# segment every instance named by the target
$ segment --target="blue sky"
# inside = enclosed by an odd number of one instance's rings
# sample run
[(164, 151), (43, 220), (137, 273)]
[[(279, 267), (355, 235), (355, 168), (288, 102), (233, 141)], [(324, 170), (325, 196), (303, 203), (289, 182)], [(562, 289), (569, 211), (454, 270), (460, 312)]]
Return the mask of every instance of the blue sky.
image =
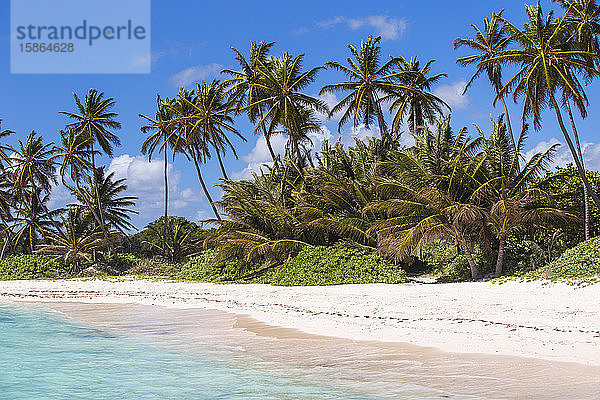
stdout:
[[(328, 60), (344, 61), (348, 55), (347, 43), (357, 44), (370, 34), (382, 35), (383, 55), (419, 56), (421, 60), (436, 59), (431, 70), (449, 75), (434, 90), (453, 107), (452, 116), (454, 129), (478, 123), (485, 131), (490, 127), (490, 114), (497, 116), (502, 110), (492, 107), (492, 91), (484, 78), (476, 82), (465, 96), (460, 95), (465, 82), (473, 71), (456, 65), (456, 57), (467, 54), (467, 50), (453, 50), (452, 41), (457, 37), (471, 34), (470, 23), (481, 24), (481, 20), (499, 7), (499, 1), (382, 1), (360, 2), (355, 0), (286, 2), (282, 1), (151, 1), (152, 74), (112, 74), (102, 75), (72, 74), (54, 75), (10, 74), (9, 0), (2, 0), (0, 7), (2, 29), (0, 36), (0, 115), (3, 128), (17, 132), (7, 140), (12, 144), (34, 129), (48, 141), (58, 141), (58, 131), (69, 121), (57, 112), (74, 110), (72, 91), (82, 95), (90, 88), (96, 88), (115, 98), (122, 129), (117, 132), (124, 144), (115, 150), (114, 159), (104, 157), (100, 160), (119, 176), (128, 178), (129, 192), (138, 196), (139, 215), (133, 219), (139, 229), (162, 213), (162, 155), (148, 163), (139, 151), (143, 138), (139, 129), (143, 122), (137, 114), (153, 115), (156, 95), (175, 96), (179, 85), (192, 87), (195, 81), (218, 78), (220, 69), (236, 67), (230, 45), (246, 53), (250, 40), (276, 41), (273, 55), (286, 51), (293, 54), (306, 53), (305, 66), (323, 65)], [(170, 166), (171, 192), (170, 213), (185, 216), (193, 220), (210, 217), (210, 210), (195, 176), (192, 165), (180, 157)], [(230, 153), (226, 158), (226, 167), (232, 177), (245, 177), (269, 158), (264, 144), (245, 118), (240, 117), (235, 124), (248, 141), (234, 140), (240, 159), (236, 160)], [(588, 119), (578, 122), (583, 140), (587, 142), (586, 157), (590, 169), (600, 169), (600, 136), (597, 129), (600, 119), (594, 112), (600, 104), (598, 81), (587, 87), (590, 102)], [(562, 138), (553, 115), (545, 113), (541, 132), (531, 132), (527, 149), (541, 149)], [(338, 135), (336, 119), (323, 122), (324, 134), (313, 139), (317, 146), (324, 137), (335, 140), (340, 136), (346, 143), (353, 135), (366, 136), (377, 133), (365, 129), (353, 130), (348, 125)], [(524, 2), (502, 1), (506, 17), (516, 23), (523, 23)], [(342, 80), (342, 75), (332, 71), (322, 71), (317, 82), (305, 92), (316, 95), (323, 84)], [(220, 175), (215, 159), (207, 163), (203, 170), (207, 182), (216, 183)], [(53, 206), (62, 205), (68, 200), (66, 191), (58, 187), (53, 194)], [(510, 101), (511, 117), (519, 126), (521, 106)], [(571, 158), (565, 146), (557, 155), (557, 163), (563, 164)], [(281, 149), (285, 139), (274, 139), (275, 147)], [(220, 197), (220, 188), (211, 187), (214, 197)], [(336, 98), (328, 97), (326, 101), (333, 103)]]

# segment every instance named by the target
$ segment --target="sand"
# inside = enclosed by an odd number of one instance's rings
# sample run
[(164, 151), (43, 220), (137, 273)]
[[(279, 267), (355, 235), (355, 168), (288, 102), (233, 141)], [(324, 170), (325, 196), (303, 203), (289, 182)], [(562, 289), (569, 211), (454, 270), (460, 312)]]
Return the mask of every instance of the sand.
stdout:
[(540, 282), (510, 282), (499, 285), (486, 282), (448, 284), (348, 285), (321, 287), (276, 287), (265, 285), (222, 285), (203, 283), (139, 280), (62, 280), (58, 281), (14, 281), (0, 282), (0, 301), (68, 302), (157, 305), (184, 309), (197, 308), (243, 314), (270, 325), (296, 329), (311, 334), (358, 340), (407, 343), (435, 348), (447, 352), (488, 354), (525, 357), (595, 366), (600, 366), (600, 285), (578, 288), (558, 283), (545, 285)]

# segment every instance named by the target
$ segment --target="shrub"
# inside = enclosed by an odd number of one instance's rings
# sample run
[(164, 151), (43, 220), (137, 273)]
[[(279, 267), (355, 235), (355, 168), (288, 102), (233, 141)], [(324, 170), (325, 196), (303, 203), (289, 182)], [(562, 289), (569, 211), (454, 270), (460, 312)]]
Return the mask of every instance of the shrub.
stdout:
[[(420, 259), (432, 268), (432, 272), (437, 278), (437, 282), (453, 282), (469, 280), (471, 277), (471, 273), (468, 261), (465, 255), (458, 253), (457, 246), (447, 240), (439, 239), (426, 244), (421, 250)], [(485, 256), (479, 245), (475, 245), (473, 249), (472, 254), (474, 261), (479, 267), (482, 273), (491, 272), (489, 260)]]
[(600, 277), (600, 237), (596, 237), (580, 244), (566, 251), (557, 259), (543, 267), (528, 275), (531, 277), (541, 278), (553, 280), (564, 280), (594, 278)]
[(116, 270), (123, 271), (130, 269), (134, 266), (141, 260), (140, 257), (130, 253), (120, 253), (111, 256), (106, 259), (106, 263)]
[(316, 246), (314, 247), (305, 247), (299, 254), (288, 261), (275, 273), (270, 274), (270, 283), (274, 285), (291, 286), (331, 285), (342, 284), (380, 283), (401, 283), (406, 281), (405, 272), (399, 267), (387, 261), (364, 250), (345, 246), (336, 246), (330, 247)]
[(185, 280), (203, 281), (210, 282), (219, 282), (234, 281), (241, 278), (245, 272), (251, 271), (250, 265), (240, 260), (216, 263), (213, 260), (217, 253), (215, 249), (203, 250), (199, 255), (190, 258), (182, 267), (179, 273), (178, 278)]
[(176, 277), (179, 271), (178, 266), (160, 259), (138, 259), (131, 268), (126, 271), (126, 274), (133, 275), (159, 276), (166, 277)]
[(65, 276), (67, 268), (51, 257), (37, 254), (20, 254), (12, 256), (0, 261), (0, 280), (36, 279), (53, 278)]

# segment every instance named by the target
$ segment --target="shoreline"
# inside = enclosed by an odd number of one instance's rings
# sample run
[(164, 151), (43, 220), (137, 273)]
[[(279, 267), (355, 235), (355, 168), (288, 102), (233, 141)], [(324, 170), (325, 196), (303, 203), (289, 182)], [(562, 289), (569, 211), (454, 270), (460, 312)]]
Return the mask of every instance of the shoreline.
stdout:
[(380, 284), (313, 287), (277, 287), (266, 285), (225, 285), (206, 283), (141, 280), (126, 280), (0, 281), (0, 300), (23, 302), (66, 302), (153, 305), (183, 309), (194, 308), (224, 311), (248, 316), (268, 325), (295, 329), (309, 334), (354, 340), (405, 343), (454, 353), (515, 356), (574, 363), (590, 366), (600, 366), (600, 290), (600, 285), (577, 288), (558, 283), (549, 285), (538, 282), (508, 282), (501, 285), (484, 282), (448, 284), (413, 284), (391, 285)]

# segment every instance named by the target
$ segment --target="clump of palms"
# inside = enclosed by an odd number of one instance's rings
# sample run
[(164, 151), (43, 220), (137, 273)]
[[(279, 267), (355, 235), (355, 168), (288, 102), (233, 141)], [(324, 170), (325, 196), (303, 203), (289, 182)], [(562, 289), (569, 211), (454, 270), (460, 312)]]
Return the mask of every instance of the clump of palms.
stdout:
[(538, 1), (537, 5), (526, 7), (527, 20), (521, 29), (502, 17), (506, 34), (510, 37), (516, 48), (504, 50), (485, 63), (499, 62), (518, 66), (517, 72), (499, 92), (500, 96), (512, 91), (514, 99), (523, 98), (523, 119), (532, 118), (534, 127), (540, 128), (541, 112), (544, 108), (549, 107), (554, 110), (558, 123), (586, 189), (592, 196), (596, 205), (600, 208), (600, 199), (590, 186), (585, 170), (569, 132), (565, 126), (559, 102), (556, 96), (561, 95), (563, 99), (570, 101), (584, 114), (587, 102), (587, 98), (579, 77), (583, 76), (587, 79), (598, 78), (600, 74), (589, 60), (598, 57), (581, 48), (573, 39), (571, 25), (564, 18), (556, 18), (552, 11), (545, 16)]
[(92, 261), (93, 253), (98, 250), (108, 247), (116, 239), (117, 231), (111, 231), (107, 236), (101, 231), (94, 228), (94, 220), (84, 209), (77, 207), (71, 207), (61, 216), (63, 229), (58, 232), (48, 232), (47, 237), (48, 243), (40, 245), (36, 252), (52, 256), (65, 265), (70, 267), (69, 273), (79, 273), (83, 263)]

